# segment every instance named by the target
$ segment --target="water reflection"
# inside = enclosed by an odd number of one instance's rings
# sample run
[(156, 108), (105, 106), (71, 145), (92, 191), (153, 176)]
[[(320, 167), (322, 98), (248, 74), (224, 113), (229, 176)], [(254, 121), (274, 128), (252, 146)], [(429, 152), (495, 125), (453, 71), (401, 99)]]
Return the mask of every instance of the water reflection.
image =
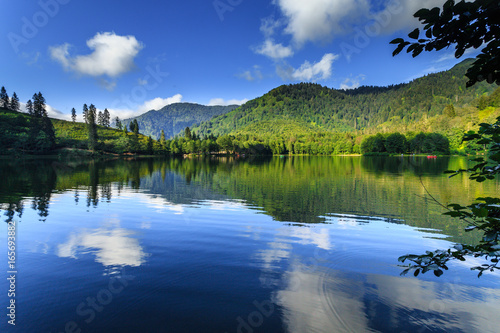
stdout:
[(479, 286), (470, 285), (468, 268), (461, 270), (448, 279), (435, 279), (431, 281), (399, 277), (396, 266), (390, 263), (396, 244), (383, 244), (384, 233), (391, 237), (400, 238), (406, 245), (415, 246), (422, 242), (418, 232), (380, 219), (366, 226), (366, 219), (357, 220), (354, 215), (342, 223), (319, 227), (308, 228), (289, 226), (280, 229), (275, 235), (275, 241), (267, 243), (267, 247), (257, 252), (255, 257), (259, 260), (262, 272), (260, 280), (263, 286), (277, 289), (272, 293), (272, 300), (280, 309), (287, 332), (448, 332), (495, 331), (500, 323), (500, 318), (494, 314), (500, 307), (500, 290), (492, 287), (499, 283), (493, 278)]
[[(154, 331), (161, 327), (175, 328), (170, 331), (233, 331), (234, 318), (255, 312), (254, 301), (272, 300), (277, 311), (262, 325), (274, 332), (473, 331), (495, 331), (499, 322), (495, 313), (499, 306), (498, 281), (484, 276), (477, 284), (466, 267), (456, 266), (444, 277), (400, 278), (397, 257), (415, 250), (443, 248), (443, 233), (463, 242), (473, 241), (471, 234), (462, 235), (463, 226), (441, 215), (441, 211), (426, 198), (422, 183), (443, 203), (466, 201), (482, 194), (497, 193), (499, 183), (473, 185), (458, 176), (451, 182), (440, 173), (465, 160), (450, 158), (435, 162), (423, 160), (420, 170), (403, 159), (373, 160), (361, 158), (300, 157), (259, 160), (211, 159), (165, 159), (55, 162), (51, 161), (0, 162), (0, 170), (8, 179), (9, 188), (1, 184), (0, 199), (8, 219), (23, 215), (23, 241), (33, 243), (32, 248), (23, 252), (26, 295), (44, 300), (43, 324), (51, 326), (53, 317), (62, 325), (74, 317), (79, 302), (99, 293), (108, 282), (101, 272), (126, 267), (138, 278), (98, 318), (91, 330), (100, 328)], [(42, 292), (41, 281), (61, 280), (61, 285)], [(26, 308), (25, 319), (38, 303), (29, 298), (34, 306)], [(45, 219), (45, 223), (28, 219), (34, 216)], [(66, 296), (66, 303), (53, 300)]]
[(65, 243), (58, 245), (57, 254), (60, 257), (67, 257), (77, 259), (82, 255), (90, 253), (96, 256), (95, 261), (105, 266), (128, 266), (137, 267), (144, 263), (146, 259), (146, 254), (136, 238), (133, 238), (133, 232), (122, 228), (101, 228), (90, 230), (83, 230), (78, 233), (71, 234)]
[(275, 220), (290, 223), (324, 223), (329, 221), (328, 216), (334, 214), (383, 217), (429, 230), (442, 230), (458, 242), (471, 243), (475, 235), (462, 233), (463, 226), (454, 219), (440, 215), (444, 211), (427, 196), (426, 189), (443, 204), (456, 203), (467, 204), (476, 197), (483, 195), (495, 195), (500, 185), (498, 181), (479, 184), (469, 182), (466, 175), (456, 177), (451, 180), (441, 173), (445, 170), (466, 167), (467, 159), (446, 157), (430, 160), (423, 157), (372, 157), (368, 158), (350, 157), (295, 157), (291, 158), (253, 159), (246, 160), (205, 158), (181, 159), (161, 159), (66, 161), (38, 160), (12, 161), (0, 161), (0, 174), (6, 182), (0, 185), (0, 201), (8, 222), (15, 216), (21, 217), (26, 206), (36, 209), (41, 220), (45, 221), (49, 215), (52, 192), (73, 190), (76, 204), (85, 199), (87, 207), (97, 207), (100, 201), (110, 202), (112, 198), (111, 185), (118, 188), (118, 196), (124, 187), (134, 190), (148, 193), (156, 197), (154, 206), (170, 205), (173, 209), (182, 209), (182, 205), (191, 204), (201, 201), (239, 200), (263, 210)]
[(379, 275), (355, 275), (340, 271), (321, 268), (314, 272), (298, 262), (293, 264), (283, 277), (285, 288), (275, 293), (274, 301), (283, 308), (284, 322), (288, 332), (310, 332), (314, 331), (329, 332), (467, 332), (495, 332), (500, 323), (500, 319), (496, 314), (500, 305), (500, 290), (490, 288), (476, 288), (455, 283), (441, 283)]

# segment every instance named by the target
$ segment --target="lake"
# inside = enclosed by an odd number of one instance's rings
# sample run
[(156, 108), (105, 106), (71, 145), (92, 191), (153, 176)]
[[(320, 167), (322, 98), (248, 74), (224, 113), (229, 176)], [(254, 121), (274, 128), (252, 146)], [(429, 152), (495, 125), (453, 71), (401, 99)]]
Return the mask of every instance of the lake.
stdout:
[[(365, 332), (497, 332), (500, 325), (500, 274), (486, 273), (480, 278), (469, 268), (479, 261), (456, 262), (439, 278), (431, 274), (401, 277), (397, 257), (410, 253), (421, 254), (428, 250), (445, 249), (457, 242), (473, 243), (479, 241), (479, 234), (462, 232), (466, 224), (442, 215), (444, 209), (436, 203), (469, 203), (478, 196), (498, 196), (500, 185), (498, 180), (477, 184), (462, 175), (449, 179), (442, 171), (467, 167), (469, 161), (462, 157), (295, 157), (255, 158), (121, 159), (102, 161), (80, 161), (49, 159), (0, 161), (0, 199), (4, 229), (0, 236), (2, 277), (0, 284), (1, 332)], [(14, 266), (8, 267), (8, 222), (15, 225), (16, 248)], [(15, 302), (15, 327), (8, 323), (9, 307), (13, 298)], [(15, 297), (7, 296), (14, 280)]]

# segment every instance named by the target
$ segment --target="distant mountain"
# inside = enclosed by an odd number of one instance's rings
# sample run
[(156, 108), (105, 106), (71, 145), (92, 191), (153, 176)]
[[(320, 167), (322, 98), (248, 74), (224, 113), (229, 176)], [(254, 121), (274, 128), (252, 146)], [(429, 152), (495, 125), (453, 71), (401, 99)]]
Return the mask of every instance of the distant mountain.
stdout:
[(192, 103), (175, 103), (166, 106), (159, 110), (151, 110), (137, 117), (126, 119), (121, 122), (127, 125), (136, 118), (139, 126), (140, 133), (148, 136), (150, 135), (155, 139), (159, 139), (162, 128), (164, 130), (166, 139), (172, 138), (177, 134), (181, 132), (187, 127), (193, 127), (216, 116), (228, 113), (238, 107), (238, 105), (220, 106), (208, 106)]
[(498, 86), (482, 82), (466, 89), (466, 70), (474, 60), (467, 59), (449, 70), (424, 76), (409, 83), (383, 87), (365, 86), (350, 90), (340, 90), (328, 88), (315, 83), (303, 83), (279, 86), (261, 97), (252, 100), (226, 114), (220, 115), (203, 123), (194, 130), (203, 135), (211, 134), (218, 135), (230, 134), (245, 138), (252, 137), (260, 140), (276, 137), (289, 138), (327, 132), (368, 134), (378, 132), (398, 131), (402, 132), (415, 131), (446, 131), (448, 128), (437, 128), (441, 126), (454, 126), (452, 121), (438, 121), (439, 126), (429, 127), (428, 119), (438, 117), (448, 111), (451, 120), (455, 116), (462, 116), (474, 111), (470, 108), (481, 96), (492, 93)]

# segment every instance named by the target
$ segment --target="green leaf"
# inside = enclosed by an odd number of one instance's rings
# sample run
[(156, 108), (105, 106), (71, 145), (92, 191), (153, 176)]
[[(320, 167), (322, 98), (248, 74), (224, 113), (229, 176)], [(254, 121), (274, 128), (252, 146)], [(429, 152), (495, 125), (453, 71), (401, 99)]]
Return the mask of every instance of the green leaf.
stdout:
[(465, 209), (465, 207), (461, 205), (457, 204), (450, 204), (446, 207), (449, 207), (455, 210), (458, 210)]
[(393, 52), (392, 55), (395, 56), (399, 54), (404, 48), (405, 46), (404, 44), (400, 44)]
[(428, 266), (428, 269), (431, 270), (438, 270), (439, 268), (440, 267), (436, 264), (432, 264)]
[(483, 238), (484, 241), (486, 242), (490, 242), (496, 240), (498, 233), (497, 231), (488, 231)]
[(391, 44), (399, 44), (404, 43), (404, 39), (400, 38), (395, 38), (397, 39), (393, 39), (390, 43)]
[(415, 17), (420, 19), (421, 18), (426, 18), (428, 16), (429, 10), (429, 9), (424, 8), (419, 10), (414, 14), (414, 18)]
[(412, 32), (408, 34), (408, 38), (409, 37), (413, 39), (418, 39), (420, 32), (419, 28), (417, 28), (412, 31)]
[(474, 215), (475, 215), (480, 218), (484, 218), (487, 217), (489, 212), (487, 208), (483, 207), (479, 208), (475, 208), (471, 209)]
[(416, 269), (418, 270), (415, 270), (414, 275), (416, 277), (419, 275), (420, 271), (420, 269)]
[(438, 270), (434, 270), (434, 274), (436, 277), (440, 277), (443, 273), (444, 272), (440, 269), (436, 269)]
[(463, 216), (463, 213), (458, 211), (451, 211), (443, 213), (443, 215), (448, 215), (452, 217), (459, 217)]

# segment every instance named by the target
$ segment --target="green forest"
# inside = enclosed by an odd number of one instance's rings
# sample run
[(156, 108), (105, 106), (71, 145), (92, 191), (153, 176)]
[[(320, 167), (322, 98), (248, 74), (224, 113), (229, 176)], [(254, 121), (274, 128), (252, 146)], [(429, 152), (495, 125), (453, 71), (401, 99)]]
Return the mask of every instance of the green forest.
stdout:
[[(449, 149), (435, 149), (427, 144), (427, 149), (407, 147), (400, 152), (412, 152), (429, 153), (434, 152), (473, 153), (477, 147), (472, 144), (462, 144), (463, 133), (476, 128), (479, 123), (484, 122), (492, 123), (500, 113), (500, 93), (497, 86), (482, 82), (466, 90), (467, 78), (465, 74), (473, 59), (467, 59), (449, 70), (425, 76), (409, 83), (385, 87), (364, 86), (353, 90), (336, 90), (312, 83), (303, 83), (280, 86), (259, 98), (252, 100), (231, 112), (214, 118), (193, 129), (202, 135), (229, 136), (240, 150), (255, 151), (262, 145), (275, 154), (336, 154), (369, 152), (360, 148), (365, 137), (379, 133), (384, 137), (398, 132), (406, 136), (406, 141), (409, 142), (420, 133), (436, 133), (449, 140)], [(378, 149), (381, 153), (387, 149)]]
[(48, 118), (43, 96), (39, 91), (26, 103), (27, 113), (19, 112), (19, 100), (14, 92), (10, 98), (4, 86), (0, 92), (0, 154), (49, 154), (57, 150), (59, 154), (144, 154), (153, 155), (210, 154), (293, 155), (376, 154), (477, 154), (487, 148), (472, 141), (462, 142), (463, 134), (478, 128), (479, 123), (493, 123), (500, 114), (500, 87), (481, 82), (465, 90), (467, 79), (465, 72), (472, 62), (469, 58), (447, 71), (428, 75), (408, 83), (385, 87), (365, 86), (350, 90), (336, 90), (312, 83), (303, 83), (281, 86), (241, 106), (205, 106), (189, 103), (177, 103), (169, 105), (158, 111), (150, 111), (138, 117), (121, 121), (117, 118), (111, 121), (108, 109), (98, 112), (93, 104), (82, 106), (85, 123), (76, 122), (76, 109), (72, 109), (72, 122)]

